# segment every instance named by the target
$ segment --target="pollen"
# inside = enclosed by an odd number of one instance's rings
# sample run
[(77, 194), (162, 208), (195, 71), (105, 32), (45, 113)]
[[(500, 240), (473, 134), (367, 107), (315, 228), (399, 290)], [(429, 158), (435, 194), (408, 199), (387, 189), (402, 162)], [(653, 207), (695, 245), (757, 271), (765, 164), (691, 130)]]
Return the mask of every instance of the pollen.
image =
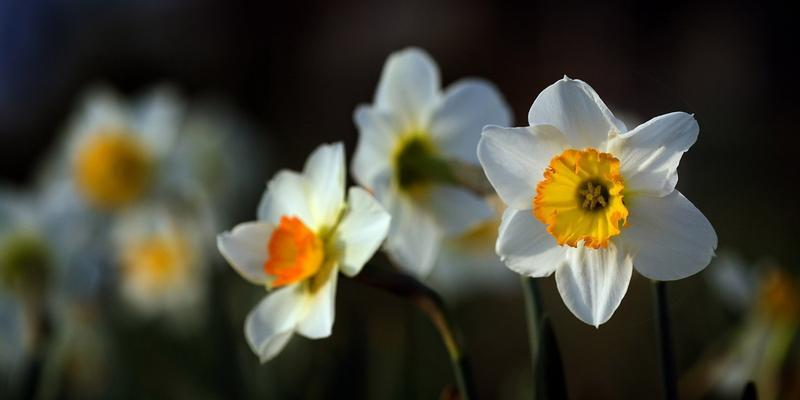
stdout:
[(103, 209), (114, 209), (128, 204), (141, 197), (149, 186), (153, 163), (152, 157), (138, 138), (124, 132), (110, 131), (97, 134), (87, 140), (78, 151), (74, 166), (74, 179), (78, 189), (91, 204)]
[(547, 226), (547, 230), (556, 240), (558, 244), (574, 247), (582, 240), (587, 247), (596, 248), (606, 248), (610, 238), (619, 234), (627, 223), (628, 211), (623, 201), (624, 182), (620, 174), (620, 162), (612, 155), (589, 148), (584, 150), (570, 149), (553, 158), (544, 172), (544, 178), (537, 186), (536, 195), (533, 201), (533, 215)]
[(283, 216), (278, 226), (273, 232), (267, 244), (269, 256), (264, 265), (264, 271), (273, 278), (270, 284), (272, 288), (278, 287), (306, 280), (319, 272), (323, 265), (325, 254), (323, 241), (302, 222), (299, 218), (291, 216)]

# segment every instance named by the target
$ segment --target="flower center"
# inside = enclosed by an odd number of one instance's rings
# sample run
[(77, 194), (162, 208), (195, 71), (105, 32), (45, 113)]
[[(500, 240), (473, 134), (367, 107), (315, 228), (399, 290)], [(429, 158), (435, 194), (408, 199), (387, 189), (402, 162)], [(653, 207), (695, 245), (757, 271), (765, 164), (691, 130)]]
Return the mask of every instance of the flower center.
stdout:
[(41, 238), (31, 233), (15, 233), (3, 238), (0, 244), (0, 288), (24, 288), (39, 284), (44, 284), (50, 267), (51, 257), (46, 244)]
[(78, 188), (88, 201), (101, 208), (112, 209), (125, 205), (140, 197), (146, 190), (150, 180), (153, 161), (150, 155), (140, 141), (132, 135), (121, 132), (106, 132), (95, 135), (78, 152), (74, 167), (74, 178)]
[(278, 226), (273, 232), (267, 244), (269, 257), (264, 266), (264, 271), (274, 278), (269, 285), (274, 288), (302, 281), (315, 275), (322, 269), (325, 258), (324, 242), (297, 217), (283, 216)]
[(137, 281), (147, 287), (153, 289), (162, 288), (171, 284), (185, 275), (191, 260), (191, 252), (188, 244), (184, 238), (179, 235), (172, 236), (168, 235), (154, 235), (135, 242), (122, 252), (122, 258), (123, 270), (128, 277)]
[(456, 182), (454, 176), (446, 160), (440, 155), (432, 142), (426, 134), (415, 133), (407, 135), (405, 139), (400, 141), (394, 153), (395, 177), (401, 189), (407, 191), (412, 192), (424, 187), (433, 182), (450, 183)]
[(533, 201), (533, 215), (547, 226), (547, 230), (556, 240), (558, 244), (576, 247), (579, 241), (583, 240), (585, 245), (592, 248), (606, 248), (610, 238), (619, 234), (627, 222), (628, 211), (623, 201), (624, 184), (620, 172), (620, 161), (613, 156), (590, 148), (585, 150), (570, 149), (553, 158), (544, 173), (544, 178), (537, 186), (536, 195)]

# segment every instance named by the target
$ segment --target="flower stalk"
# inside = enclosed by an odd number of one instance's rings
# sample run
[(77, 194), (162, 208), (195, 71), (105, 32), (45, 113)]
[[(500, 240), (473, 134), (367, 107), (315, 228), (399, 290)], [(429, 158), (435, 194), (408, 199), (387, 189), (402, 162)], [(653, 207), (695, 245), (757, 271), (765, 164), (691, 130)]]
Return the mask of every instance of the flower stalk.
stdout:
[(677, 399), (677, 384), (674, 354), (671, 338), (671, 329), (665, 282), (661, 281), (653, 281), (653, 286), (654, 302), (656, 318), (656, 334), (658, 342), (659, 354), (659, 359), (661, 366), (661, 370), (662, 384), (664, 393), (663, 398), (666, 400), (673, 400)]
[(449, 355), (461, 400), (474, 399), (474, 385), (469, 361), (466, 356), (452, 320), (447, 313), (443, 300), (436, 292), (411, 276), (394, 269), (383, 268), (373, 265), (364, 269), (355, 279), (364, 284), (384, 290), (396, 296), (409, 300), (426, 315), (439, 333)]
[(540, 321), (542, 314), (541, 303), (537, 285), (535, 279), (523, 276), (522, 275), (521, 280), (525, 305), (531, 364), (534, 379), (537, 375), (538, 354), (540, 345), (540, 337), (539, 333)]

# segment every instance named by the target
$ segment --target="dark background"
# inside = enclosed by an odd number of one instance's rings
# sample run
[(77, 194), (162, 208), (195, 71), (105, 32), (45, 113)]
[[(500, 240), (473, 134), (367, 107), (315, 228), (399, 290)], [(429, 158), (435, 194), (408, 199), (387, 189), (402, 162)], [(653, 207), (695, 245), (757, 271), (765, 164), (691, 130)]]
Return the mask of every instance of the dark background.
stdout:
[[(699, 140), (682, 159), (678, 188), (702, 210), (717, 230), (721, 249), (733, 250), (754, 261), (768, 256), (795, 271), (798, 265), (798, 147), (797, 19), (790, 10), (747, 3), (609, 2), (605, 3), (442, 1), (411, 0), (386, 2), (335, 1), (319, 2), (114, 1), (0, 0), (0, 165), (3, 180), (23, 185), (34, 179), (37, 165), (56, 139), (79, 94), (89, 84), (104, 80), (128, 95), (164, 81), (176, 82), (186, 96), (213, 95), (229, 100), (268, 134), (270, 165), (297, 169), (318, 143), (343, 140), (351, 155), (358, 136), (351, 117), (356, 104), (370, 102), (384, 61), (391, 52), (413, 45), (426, 49), (440, 65), (444, 85), (466, 76), (480, 76), (495, 82), (512, 107), (517, 125), (525, 125), (528, 108), (539, 91), (566, 74), (589, 82), (616, 114), (635, 124), (664, 113), (681, 110), (694, 113), (701, 126)], [(397, 392), (400, 397), (432, 398), (451, 379), (445, 355), (428, 323), (402, 302), (350, 282), (343, 282), (333, 339), (306, 345), (310, 359), (288, 373), (280, 362), (258, 369), (253, 358), (248, 360), (250, 378), (282, 381), (281, 396), (326, 397), (345, 392), (361, 398)], [(552, 278), (542, 280), (546, 307), (554, 313), (572, 398), (630, 398), (652, 394), (658, 386), (649, 286), (637, 275), (613, 319), (598, 330), (572, 318), (557, 296)], [(522, 306), (518, 292), (503, 298), (476, 298), (455, 310), (467, 334), (481, 393), (488, 399), (513, 390), (526, 378), (527, 352)], [(726, 321), (710, 301), (702, 274), (671, 284), (679, 369), (686, 370), (718, 336), (715, 328)], [(400, 362), (399, 372), (380, 368), (376, 379), (367, 365), (393, 346), (407, 350), (386, 352), (387, 362)], [(295, 345), (282, 358), (301, 357)], [(137, 377), (127, 384), (139, 388)]]

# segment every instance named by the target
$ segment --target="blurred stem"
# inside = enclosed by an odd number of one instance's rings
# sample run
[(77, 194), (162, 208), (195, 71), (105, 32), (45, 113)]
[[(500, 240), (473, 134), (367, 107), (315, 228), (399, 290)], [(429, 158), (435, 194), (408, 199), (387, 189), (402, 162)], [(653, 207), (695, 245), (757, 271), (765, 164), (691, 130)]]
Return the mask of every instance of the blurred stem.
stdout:
[(523, 276), (521, 276), (521, 281), (525, 305), (528, 336), (532, 372), (534, 379), (537, 375), (538, 354), (540, 345), (540, 334), (539, 330), (540, 320), (542, 316), (542, 311), (539, 293), (535, 279)]
[(673, 347), (671, 337), (671, 330), (665, 282), (661, 281), (653, 281), (653, 289), (656, 320), (656, 332), (659, 349), (659, 358), (661, 366), (662, 385), (664, 392), (664, 399), (669, 400), (673, 400), (677, 399), (677, 386), (676, 371)]
[(470, 365), (456, 334), (453, 323), (446, 310), (442, 298), (434, 291), (413, 277), (394, 269), (383, 268), (373, 265), (369, 265), (354, 279), (364, 284), (384, 290), (396, 296), (409, 300), (426, 315), (439, 333), (449, 355), (461, 400), (474, 399), (474, 385)]

